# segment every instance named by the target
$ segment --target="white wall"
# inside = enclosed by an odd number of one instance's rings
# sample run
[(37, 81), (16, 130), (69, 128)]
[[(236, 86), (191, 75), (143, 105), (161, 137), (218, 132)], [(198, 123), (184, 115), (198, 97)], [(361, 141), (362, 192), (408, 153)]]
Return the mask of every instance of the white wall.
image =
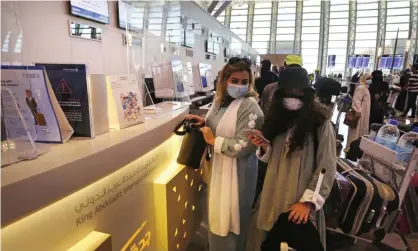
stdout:
[[(83, 63), (87, 65), (89, 73), (100, 74), (124, 74), (129, 72), (139, 77), (143, 71), (149, 74), (151, 65), (168, 59), (174, 54), (169, 45), (165, 43), (166, 52), (161, 54), (161, 38), (147, 33), (143, 48), (135, 47), (127, 47), (123, 45), (123, 29), (118, 28), (117, 1), (109, 1), (110, 24), (105, 25), (70, 15), (69, 1), (1, 1), (2, 12), (1, 21), (2, 64), (31, 64), (36, 62), (49, 63)], [(184, 60), (191, 61), (194, 65), (200, 62), (211, 63), (215, 74), (224, 64), (224, 58), (222, 54), (216, 56), (216, 60), (205, 60), (204, 37), (195, 35), (196, 42), (192, 58), (185, 56), (186, 48), (180, 46), (180, 54)], [(98, 27), (103, 28), (102, 42), (69, 37), (69, 20)], [(21, 30), (23, 31), (22, 48), (21, 54), (14, 51)], [(197, 12), (205, 12), (199, 8), (193, 10), (193, 6), (182, 10), (182, 15), (189, 16), (187, 12), (192, 12), (195, 17)], [(11, 33), (8, 43), (6, 39), (9, 32)], [(245, 44), (243, 48), (249, 46)], [(224, 48), (220, 48), (221, 53)]]

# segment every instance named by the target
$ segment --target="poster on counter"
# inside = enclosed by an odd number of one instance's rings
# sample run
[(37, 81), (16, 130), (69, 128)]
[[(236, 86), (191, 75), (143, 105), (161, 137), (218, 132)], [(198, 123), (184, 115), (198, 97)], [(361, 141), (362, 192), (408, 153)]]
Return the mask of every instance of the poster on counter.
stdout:
[(68, 122), (55, 96), (43, 67), (39, 66), (1, 66), (1, 84), (2, 88), (9, 88), (13, 94), (20, 109), (29, 131), (33, 139), (38, 142), (46, 142), (61, 143), (65, 142), (71, 137), (73, 130), (71, 126)]
[(110, 128), (115, 129), (122, 129), (145, 121), (145, 117), (141, 95), (137, 79), (134, 75), (109, 75), (107, 78), (108, 100), (109, 122)]
[(79, 137), (94, 137), (90, 112), (89, 95), (88, 90), (86, 69), (86, 65), (82, 64), (45, 64), (37, 63), (34, 65), (45, 67), (46, 72), (57, 99), (69, 122), (74, 130), (74, 136)]

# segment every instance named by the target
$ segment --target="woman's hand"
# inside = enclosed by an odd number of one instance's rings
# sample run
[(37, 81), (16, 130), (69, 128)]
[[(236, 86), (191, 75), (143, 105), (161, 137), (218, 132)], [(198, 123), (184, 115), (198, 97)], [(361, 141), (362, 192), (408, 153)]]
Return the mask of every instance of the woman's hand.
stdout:
[(263, 140), (262, 138), (257, 135), (258, 132), (258, 134), (262, 135), (262, 133), (260, 131), (256, 130), (251, 130), (257, 133), (255, 133), (249, 134), (247, 136), (249, 140), (250, 140), (253, 145), (260, 147), (262, 147), (263, 151), (265, 152), (267, 151), (268, 143)]
[(207, 144), (212, 145), (216, 144), (215, 143), (215, 137), (212, 131), (209, 127), (205, 126), (204, 128), (203, 126), (200, 130), (202, 133)]
[(291, 221), (296, 224), (301, 224), (303, 221), (303, 224), (306, 224), (309, 218), (310, 208), (311, 210), (311, 204), (309, 203), (304, 203), (298, 202), (291, 207), (291, 212), (289, 215), (289, 216), (288, 220)]
[(197, 122), (193, 124), (196, 126), (203, 126), (205, 122), (205, 119), (204, 118), (197, 115), (190, 114), (185, 117), (185, 120), (196, 120)]

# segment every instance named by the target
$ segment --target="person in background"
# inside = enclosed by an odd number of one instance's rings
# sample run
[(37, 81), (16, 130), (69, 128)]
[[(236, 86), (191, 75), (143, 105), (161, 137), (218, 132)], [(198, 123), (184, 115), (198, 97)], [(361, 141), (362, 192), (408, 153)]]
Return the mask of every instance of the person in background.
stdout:
[(278, 67), (277, 66), (273, 66), (272, 68), (272, 72), (276, 74), (278, 76), (279, 76), (279, 72), (280, 74)]
[(268, 84), (278, 82), (278, 76), (270, 70), (272, 65), (270, 60), (263, 60), (261, 63), (260, 77), (256, 79), (255, 83), (256, 89), (261, 98), (262, 96), (264, 88), (268, 85)]
[(320, 77), (322, 77), (320, 73), (320, 69), (316, 69), (314, 73), (315, 78), (315, 82), (320, 81), (318, 80), (322, 78)]
[(262, 128), (264, 116), (255, 99), (257, 95), (254, 89), (254, 79), (249, 63), (244, 59), (235, 57), (230, 59), (219, 75), (214, 101), (205, 119), (195, 115), (187, 115), (186, 120), (195, 119), (200, 126), (205, 125), (201, 128), (205, 141), (210, 147), (213, 153), (210, 163), (209, 199), (208, 203), (209, 221), (209, 251), (244, 251), (248, 227), (252, 211), (252, 205), (255, 193), (257, 174), (257, 159), (255, 154), (256, 148), (248, 139), (245, 132), (249, 130)]
[(411, 72), (409, 73), (409, 77), (408, 84), (406, 88), (408, 92), (407, 97), (407, 103), (406, 108), (401, 116), (406, 117), (408, 114), (409, 110), (412, 110), (412, 114), (407, 118), (415, 118), (416, 114), (416, 105), (418, 94), (418, 74), (417, 72), (418, 68), (418, 64), (414, 64), (411, 68)]
[(383, 74), (381, 70), (376, 70), (372, 72), (372, 78), (371, 83), (369, 86), (369, 90), (371, 98), (370, 114), (369, 125), (374, 123), (383, 124), (384, 119), (386, 111), (388, 107), (387, 103), (387, 99), (389, 95), (389, 84), (383, 80)]
[[(273, 99), (274, 94), (277, 90), (280, 84), (277, 83), (271, 83), (264, 88), (264, 91), (260, 102), (260, 106), (266, 117), (269, 113), (269, 109)], [(254, 201), (253, 207), (255, 207), (259, 196), (262, 190), (265, 176), (267, 168), (267, 164), (261, 161), (259, 161), (258, 175), (257, 180), (256, 195)], [(302, 67), (303, 63), (302, 58), (297, 55), (288, 55), (285, 60), (284, 67), (289, 68), (298, 68)], [(282, 72), (286, 69), (284, 68)], [(280, 83), (280, 77), (279, 80)]]
[[(311, 216), (315, 219), (323, 246), (325, 247), (325, 219), (322, 207), (333, 185), (336, 168), (336, 140), (334, 130), (330, 121), (330, 117), (323, 106), (314, 97), (314, 90), (309, 83), (308, 74), (304, 68), (287, 68), (280, 74), (280, 84), (262, 130), (262, 134), (270, 143), (266, 141), (256, 134), (249, 137), (253, 144), (258, 145), (257, 155), (260, 160), (268, 164), (258, 215), (257, 228), (265, 233), (271, 230), (280, 214), (290, 211), (289, 220), (296, 224), (305, 224)], [(318, 197), (313, 198), (314, 192), (321, 169), (326, 169)]]
[(407, 69), (403, 71), (402, 70), (401, 75), (399, 85), (402, 89), (400, 93), (398, 95), (396, 99), (395, 106), (394, 108), (399, 111), (403, 111), (402, 112), (405, 110), (406, 99), (407, 95), (407, 90), (405, 89), (408, 83), (408, 76), (410, 71), (411, 70)]
[(368, 135), (369, 133), (370, 108), (371, 104), (371, 99), (369, 91), (368, 86), (371, 82), (371, 77), (372, 77), (370, 73), (363, 73), (360, 78), (360, 82), (355, 91), (353, 97), (352, 104), (352, 108), (356, 113), (358, 117), (359, 115), (359, 120), (356, 128), (349, 128), (348, 130), (347, 143), (346, 147), (344, 151), (347, 152), (349, 151), (351, 142), (355, 140), (364, 135)]
[[(260, 106), (263, 111), (265, 115), (267, 115), (273, 96), (276, 91), (278, 87), (278, 83), (271, 83), (265, 87), (263, 94), (260, 99)], [(288, 55), (285, 60), (284, 64), (284, 68), (280, 68), (282, 69), (282, 71), (287, 68), (292, 68), (297, 67), (299, 68), (303, 66), (303, 62), (302, 58), (298, 55)], [(280, 80), (280, 76), (279, 74), (279, 78)]]

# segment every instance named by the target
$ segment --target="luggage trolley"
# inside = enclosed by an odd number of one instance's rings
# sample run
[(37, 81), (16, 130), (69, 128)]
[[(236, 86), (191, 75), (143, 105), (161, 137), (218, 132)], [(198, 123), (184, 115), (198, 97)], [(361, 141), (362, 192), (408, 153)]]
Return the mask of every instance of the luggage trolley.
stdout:
[(390, 149), (376, 143), (370, 140), (366, 137), (361, 138), (360, 148), (364, 153), (363, 158), (367, 157), (380, 164), (380, 166), (390, 170), (395, 175), (396, 179), (393, 181), (398, 188), (399, 200), (399, 208), (386, 217), (384, 212), (385, 208), (382, 208), (383, 215), (381, 215), (377, 223), (382, 225), (376, 227), (374, 234), (374, 242), (380, 243), (383, 239), (386, 233), (393, 232), (401, 212), (404, 199), (411, 181), (411, 179), (417, 170), (418, 166), (418, 141), (415, 141), (411, 159), (406, 167), (396, 163), (397, 153)]

